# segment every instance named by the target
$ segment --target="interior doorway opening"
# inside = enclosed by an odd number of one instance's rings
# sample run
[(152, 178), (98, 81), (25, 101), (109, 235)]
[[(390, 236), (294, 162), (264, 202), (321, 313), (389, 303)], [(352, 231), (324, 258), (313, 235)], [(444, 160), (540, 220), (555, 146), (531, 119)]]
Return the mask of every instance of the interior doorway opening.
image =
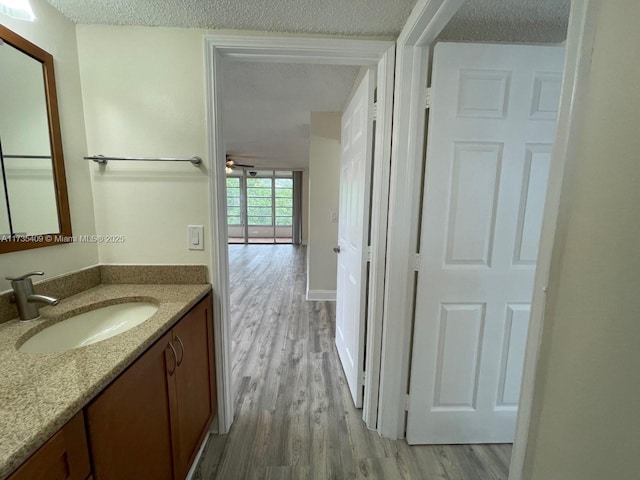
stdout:
[[(565, 46), (566, 53), (562, 78), (553, 89), (560, 98), (560, 107), (554, 116), (559, 122), (550, 152), (530, 148), (531, 156), (549, 156), (549, 170), (541, 232), (536, 248), (537, 259), (531, 298), (526, 303), (531, 303), (531, 315), (525, 315), (519, 305), (512, 305), (512, 326), (524, 318), (530, 318), (523, 363), (522, 390), (518, 398), (520, 386), (509, 393), (516, 398), (518, 413), (509, 478), (521, 479), (532, 410), (532, 398), (545, 298), (545, 288), (548, 277), (559, 202), (559, 196), (569, 135), (576, 108), (576, 94), (584, 94), (578, 82), (585, 77), (592, 38), (593, 11), (581, 2), (571, 2), (571, 15), (568, 16), (568, 1), (560, 31), (563, 36), (548, 43)], [(482, 29), (467, 29), (451, 28), (450, 21), (459, 11), (458, 23), (473, 20), (473, 15), (462, 15), (473, 2), (453, 0), (442, 0), (433, 2), (420, 2), (398, 40), (399, 57), (398, 62), (402, 70), (397, 78), (398, 86), (395, 109), (398, 129), (392, 165), (398, 165), (404, 160), (402, 167), (392, 171), (392, 197), (389, 209), (393, 211), (401, 206), (412, 205), (410, 212), (389, 219), (389, 243), (393, 244), (410, 235), (409, 252), (418, 252), (419, 263), (426, 254), (418, 245), (418, 230), (422, 192), (420, 180), (408, 178), (407, 172), (419, 171), (424, 161), (424, 145), (414, 139), (422, 137), (425, 127), (425, 118), (421, 106), (438, 100), (437, 90), (424, 90), (430, 71), (430, 64), (434, 45), (443, 31), (483, 35)], [(406, 405), (414, 405), (409, 383), (409, 370), (412, 378), (416, 375), (416, 368), (425, 365), (415, 361), (411, 367), (409, 355), (403, 354), (415, 340), (413, 328), (412, 296), (415, 292), (416, 276), (422, 275), (422, 270), (409, 261), (409, 269), (402, 264), (404, 256), (399, 252), (390, 251), (388, 277), (395, 287), (387, 296), (385, 311), (406, 318), (406, 322), (396, 322), (393, 330), (387, 330), (384, 351), (383, 377), (388, 385), (396, 386), (392, 372), (402, 372), (397, 383), (398, 390), (409, 395), (394, 396), (388, 391), (381, 392), (381, 404), (386, 414), (381, 417), (383, 435), (404, 437), (406, 430)], [(462, 300), (442, 297), (435, 316), (441, 320), (436, 341), (473, 332), (473, 324), (483, 330), (483, 318), (489, 313), (480, 302), (471, 302), (466, 306)], [(471, 140), (462, 139), (448, 151), (457, 158), (458, 167), (486, 167), (494, 162), (489, 159), (493, 147), (494, 158), (505, 157), (508, 152), (501, 149), (495, 140), (483, 138), (483, 127), (491, 125), (504, 112), (495, 110), (493, 119), (488, 117)], [(467, 390), (469, 382), (456, 391), (461, 384), (452, 382), (447, 372), (441, 371), (442, 375), (437, 374), (431, 388), (436, 387), (434, 412), (440, 413), (442, 408), (472, 413), (476, 411), (476, 389)], [(461, 253), (465, 245), (445, 240), (441, 244), (447, 246), (444, 259), (434, 265), (456, 271), (457, 265), (446, 265), (475, 258), (478, 272), (496, 259), (490, 256), (480, 261), (473, 251), (471, 256)], [(479, 72), (473, 67), (449, 78), (451, 85), (460, 87), (460, 78), (480, 80), (480, 78), (495, 86), (503, 79), (504, 94), (512, 84), (505, 78), (506, 68), (492, 68), (492, 72)], [(499, 100), (502, 95), (474, 97), (473, 92), (458, 88), (456, 92), (464, 101), (453, 105), (452, 118), (464, 116), (471, 118), (482, 112), (476, 111), (477, 104), (468, 110), (469, 102)], [(446, 348), (429, 348), (433, 364), (448, 365), (449, 373), (459, 367), (445, 354)], [(539, 120), (547, 123), (550, 112), (543, 112), (539, 109), (527, 108), (527, 117), (537, 114)], [(479, 366), (483, 359), (469, 353), (483, 351), (471, 342), (467, 359)], [(487, 43), (514, 43), (494, 38), (473, 39), (460, 37), (453, 39), (458, 42), (471, 40)], [(454, 169), (454, 173), (449, 179), (460, 186), (460, 180), (470, 180), (460, 168)], [(547, 33), (550, 25), (531, 21), (531, 25), (536, 35)], [(544, 83), (543, 75), (538, 75), (538, 82), (532, 81), (527, 97)], [(473, 156), (484, 156), (484, 161), (466, 163), (470, 158), (465, 154), (475, 150)], [(472, 382), (484, 380), (477, 375), (481, 370), (472, 368), (466, 372), (471, 374)], [(493, 242), (494, 237), (489, 236), (475, 246), (484, 247)], [(471, 285), (466, 291), (476, 292), (482, 289), (482, 282)], [(456, 204), (448, 201), (445, 213), (458, 210)], [(484, 34), (492, 35), (501, 29), (497, 28), (484, 29)], [(430, 158), (426, 159), (426, 178), (430, 175)], [(526, 29), (512, 29), (511, 34), (518, 35), (524, 33)], [(470, 393), (470, 402), (460, 402), (465, 393)], [(507, 12), (510, 1), (499, 2)], [(456, 226), (449, 214), (447, 227)], [(496, 398), (504, 385), (500, 383), (494, 394)], [(416, 342), (411, 355), (416, 356), (416, 346), (425, 347)], [(474, 216), (467, 225), (478, 226), (481, 222), (474, 223)], [(544, 94), (535, 98), (539, 107)], [(540, 44), (539, 40), (518, 43)], [(478, 203), (471, 201), (468, 206), (479, 207)], [(450, 329), (442, 328), (442, 323), (449, 324)], [(461, 197), (463, 202), (468, 202), (470, 198)], [(495, 180), (498, 185), (500, 177), (495, 175)], [(433, 225), (425, 233), (433, 232)], [(427, 118), (432, 122), (431, 111)], [(518, 226), (517, 214), (514, 223)], [(410, 188), (402, 190), (408, 184)]]
[(541, 37), (536, 29), (511, 32), (507, 20), (494, 31), (470, 30), (466, 3), (455, 12), (430, 45), (428, 64), (429, 91), (422, 193), (418, 252), (411, 357), (409, 361), (409, 405), (406, 423), (406, 439), (411, 444), (459, 444), (510, 443), (514, 441), (539, 242), (559, 105), (564, 63), (564, 47), (556, 45), (567, 38), (568, 10), (559, 7), (557, 13), (565, 19)]
[[(209, 152), (213, 167), (210, 177), (213, 224), (212, 222), (212, 281), (215, 294), (216, 344), (218, 372), (218, 389), (221, 393), (219, 416), (220, 432), (227, 432), (233, 422), (235, 410), (233, 376), (231, 306), (229, 287), (229, 277), (226, 187), (226, 160), (235, 156), (244, 160), (250, 154), (259, 153), (264, 161), (260, 166), (266, 169), (286, 168), (290, 166), (273, 164), (275, 152), (235, 151), (228, 136), (229, 123), (234, 117), (241, 127), (255, 120), (259, 113), (255, 102), (248, 101), (232, 111), (225, 110), (225, 100), (231, 89), (247, 77), (236, 69), (237, 75), (224, 79), (236, 67), (241, 68), (254, 62), (257, 68), (270, 68), (281, 74), (280, 86), (288, 78), (284, 66), (307, 68), (311, 65), (364, 67), (375, 70), (378, 78), (378, 120), (375, 151), (371, 224), (372, 233), (371, 260), (369, 272), (369, 313), (371, 323), (366, 341), (371, 347), (367, 356), (370, 399), (365, 395), (363, 414), (366, 424), (374, 428), (377, 420), (377, 407), (381, 340), (382, 298), (386, 243), (386, 217), (387, 213), (394, 61), (395, 51), (393, 42), (382, 41), (312, 38), (240, 36), (221, 35), (206, 37)], [(264, 140), (276, 139), (268, 130), (276, 121), (268, 118), (259, 125), (261, 134), (252, 138)], [(309, 84), (317, 90), (327, 88), (327, 83), (314, 76)], [(289, 131), (296, 133), (305, 132), (299, 120), (293, 122)], [(271, 95), (266, 97), (277, 104), (283, 96)], [(309, 99), (317, 98), (317, 94), (310, 94)]]

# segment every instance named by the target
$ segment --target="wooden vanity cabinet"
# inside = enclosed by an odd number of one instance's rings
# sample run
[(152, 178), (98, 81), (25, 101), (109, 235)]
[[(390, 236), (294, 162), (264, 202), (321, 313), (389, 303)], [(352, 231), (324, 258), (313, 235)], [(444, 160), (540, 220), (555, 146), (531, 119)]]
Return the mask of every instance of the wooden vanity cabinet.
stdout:
[(7, 480), (83, 480), (90, 478), (91, 470), (84, 423), (83, 412), (81, 411), (41, 447), (20, 467), (10, 476)]
[(180, 479), (185, 478), (208, 429), (216, 408), (215, 381), (213, 350), (212, 298), (210, 293), (186, 314), (180, 321), (98, 396), (86, 409), (94, 480), (118, 480), (127, 478)]
[(173, 480), (172, 450), (170, 420), (170, 402), (167, 393), (169, 384), (166, 374), (165, 350), (171, 338), (168, 332), (100, 394), (86, 409), (88, 430), (93, 462), (93, 471), (95, 480), (104, 479), (151, 478), (159, 480)]
[(206, 434), (216, 409), (215, 378), (213, 347), (211, 300), (209, 295), (208, 300), (198, 303), (171, 331), (172, 343), (176, 349), (178, 360), (174, 375), (175, 395), (171, 410), (174, 454), (174, 470), (176, 479), (184, 479)]

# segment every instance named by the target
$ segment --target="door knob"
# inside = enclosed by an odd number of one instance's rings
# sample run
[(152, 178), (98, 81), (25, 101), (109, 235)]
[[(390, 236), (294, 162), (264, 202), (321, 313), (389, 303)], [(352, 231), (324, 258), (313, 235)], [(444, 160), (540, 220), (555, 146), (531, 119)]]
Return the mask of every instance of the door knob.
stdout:
[(333, 250), (336, 253), (340, 253), (340, 250), (341, 252), (340, 246), (336, 246), (338, 247), (334, 247)]

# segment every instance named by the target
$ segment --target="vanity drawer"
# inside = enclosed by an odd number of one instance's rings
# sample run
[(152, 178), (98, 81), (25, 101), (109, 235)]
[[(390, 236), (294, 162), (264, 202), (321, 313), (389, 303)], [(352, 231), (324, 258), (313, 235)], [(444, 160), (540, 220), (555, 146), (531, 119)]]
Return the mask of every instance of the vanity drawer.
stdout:
[(41, 447), (20, 467), (7, 480), (85, 480), (90, 476), (91, 472), (83, 412), (81, 411), (74, 417), (59, 431)]

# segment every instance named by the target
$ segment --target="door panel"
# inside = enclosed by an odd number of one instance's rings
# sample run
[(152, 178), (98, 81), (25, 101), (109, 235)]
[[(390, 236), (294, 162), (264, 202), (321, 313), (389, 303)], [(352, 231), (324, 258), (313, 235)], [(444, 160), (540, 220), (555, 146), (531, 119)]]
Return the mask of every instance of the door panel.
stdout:
[(434, 408), (443, 410), (473, 409), (476, 405), (480, 352), (485, 316), (485, 304), (443, 304), (440, 311), (439, 328), (439, 340), (436, 370), (437, 374), (434, 395)]
[(489, 266), (494, 228), (497, 192), (502, 154), (502, 144), (488, 143), (455, 142), (454, 147), (453, 170), (450, 198), (450, 211), (446, 237), (447, 237), (446, 265)]
[(535, 264), (537, 255), (539, 238), (542, 224), (542, 215), (544, 206), (546, 186), (551, 156), (551, 144), (529, 144), (526, 148), (526, 156), (521, 190), (522, 194), (519, 206), (518, 223), (514, 248), (514, 265), (528, 265)]
[(43, 445), (24, 462), (14, 473), (9, 476), (7, 480), (84, 480), (90, 476), (91, 469), (83, 411), (80, 411)]
[(173, 480), (173, 469), (169, 403), (165, 361), (165, 352), (171, 339), (168, 332), (100, 394), (86, 409), (86, 414), (93, 464), (93, 473), (96, 479), (119, 479), (148, 478)]
[(507, 304), (503, 344), (501, 354), (500, 377), (497, 399), (496, 403), (497, 407), (517, 409), (521, 383), (521, 375), (524, 363), (524, 356), (530, 313), (530, 305), (526, 304)]
[(203, 301), (191, 310), (172, 330), (173, 338), (172, 342), (178, 351), (178, 365), (175, 376), (177, 396), (177, 413), (179, 429), (174, 437), (174, 450), (177, 446), (178, 471), (178, 478), (184, 478), (201, 442), (205, 431), (213, 414), (210, 383), (215, 376), (210, 369), (209, 349), (210, 313), (208, 309), (209, 302)]
[(363, 400), (362, 375), (364, 368), (364, 349), (366, 282), (366, 260), (368, 240), (372, 151), (373, 119), (373, 95), (375, 83), (373, 74), (370, 70), (364, 77), (343, 115), (341, 141), (342, 149), (340, 169), (339, 244), (337, 285), (336, 326), (336, 346), (355, 405), (360, 409)]
[(558, 47), (439, 43), (435, 48), (424, 195), (409, 410), (407, 433), (408, 443), (476, 443), (513, 441), (536, 260), (563, 67), (564, 48)]

